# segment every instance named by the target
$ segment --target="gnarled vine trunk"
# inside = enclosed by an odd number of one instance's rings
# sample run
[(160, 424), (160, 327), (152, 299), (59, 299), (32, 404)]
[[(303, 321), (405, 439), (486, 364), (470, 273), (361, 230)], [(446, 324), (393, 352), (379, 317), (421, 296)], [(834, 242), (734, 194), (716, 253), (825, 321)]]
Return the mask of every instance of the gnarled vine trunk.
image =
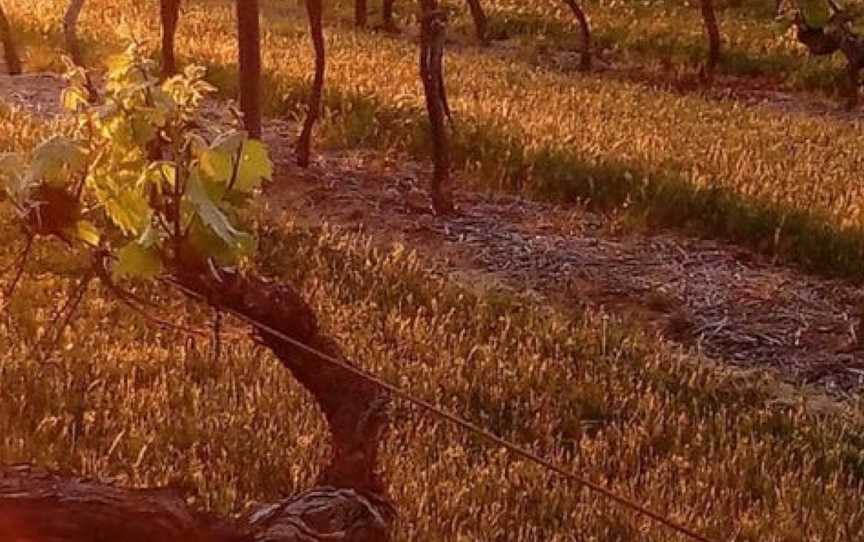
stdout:
[(434, 167), (431, 191), (433, 209), (439, 214), (450, 214), (456, 209), (453, 201), (449, 141), (447, 132), (446, 119), (449, 115), (443, 73), (443, 60), (447, 21), (445, 12), (439, 8), (438, 0), (419, 0), (421, 11), (420, 72), (424, 88), (427, 110), (431, 126), (434, 156)]
[(250, 137), (260, 139), (262, 131), (261, 106), (261, 56), (259, 7), (258, 0), (236, 0), (236, 6), (238, 33), (239, 67), (240, 108), (244, 116), (244, 126)]
[(716, 67), (720, 57), (720, 32), (713, 0), (700, 0), (700, 7), (706, 34), (708, 41), (708, 55), (706, 62), (701, 71), (702, 78), (707, 82), (712, 81), (715, 73)]
[(177, 70), (175, 51), (176, 33), (179, 21), (180, 0), (160, 0), (161, 36), (162, 72), (163, 77), (169, 77), (175, 74)]
[(265, 324), (269, 329), (253, 329), (258, 339), (272, 351), (281, 362), (313, 396), (328, 422), (331, 435), (331, 459), (319, 477), (319, 484), (356, 489), (360, 491), (383, 494), (383, 486), (377, 472), (378, 446), (382, 431), (386, 424), (386, 398), (377, 387), (344, 368), (327, 362), (306, 349), (286, 341), (274, 334), (274, 330), (300, 343), (349, 364), (335, 341), (321, 332), (315, 314), (298, 293), (288, 285), (271, 282), (255, 276), (224, 275), (218, 285), (208, 276), (178, 272), (176, 274), (178, 284), (214, 306), (224, 308), (249, 320)]
[(191, 509), (181, 496), (165, 490), (129, 490), (89, 481), (77, 480), (25, 466), (0, 468), (0, 540), (71, 542), (181, 540), (185, 542), (298, 542), (303, 541), (388, 542), (394, 515), (378, 472), (378, 444), (387, 425), (387, 397), (378, 388), (341, 366), (329, 363), (279, 336), (283, 335), (348, 364), (334, 340), (321, 333), (314, 313), (293, 288), (252, 276), (225, 276), (218, 286), (211, 277), (177, 271), (174, 281), (187, 293), (236, 314), (248, 321), (260, 322), (251, 330), (313, 396), (325, 417), (331, 434), (331, 457), (318, 476), (319, 487), (280, 502), (263, 506), (238, 519), (221, 519)]
[(800, 15), (796, 16), (794, 23), (797, 28), (797, 40), (806, 46), (811, 54), (815, 56), (827, 56), (839, 51), (847, 58), (847, 78), (848, 84), (847, 107), (851, 109), (857, 105), (859, 100), (860, 70), (864, 69), (864, 40), (850, 28), (848, 15), (842, 12), (835, 12), (828, 24), (823, 28), (815, 28), (809, 27)]
[(0, 38), (4, 51), (4, 56), (8, 74), (13, 75), (18, 75), (22, 73), (22, 66), (20, 58), (18, 54), (16, 46), (12, 32), (11, 25), (3, 9), (2, 5), (0, 5)]
[(298, 166), (307, 167), (310, 161), (312, 132), (321, 112), (326, 63), (322, 15), (322, 0), (305, 0), (309, 22), (310, 32), (315, 53), (315, 73), (308, 105), (308, 109), (298, 141), (296, 149)]
[(585, 71), (590, 70), (592, 61), (591, 48), (591, 33), (589, 24), (586, 16), (576, 0), (565, 0), (565, 2), (570, 8), (579, 23), (581, 32), (581, 55), (580, 70)]

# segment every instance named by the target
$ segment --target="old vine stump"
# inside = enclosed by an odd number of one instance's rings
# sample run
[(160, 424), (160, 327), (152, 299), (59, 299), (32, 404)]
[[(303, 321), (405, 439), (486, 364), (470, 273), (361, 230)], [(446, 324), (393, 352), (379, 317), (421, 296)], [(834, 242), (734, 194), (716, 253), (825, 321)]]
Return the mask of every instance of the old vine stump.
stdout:
[(218, 286), (210, 275), (176, 271), (172, 280), (190, 295), (267, 326), (267, 332), (254, 326), (252, 332), (312, 395), (327, 420), (331, 436), (331, 455), (318, 477), (318, 487), (279, 502), (265, 505), (240, 518), (221, 518), (191, 508), (179, 494), (166, 489), (129, 489), (92, 481), (77, 479), (25, 465), (0, 467), (0, 540), (19, 542), (148, 542), (152, 541), (203, 542), (292, 542), (309, 541), (388, 542), (394, 514), (378, 471), (378, 446), (388, 422), (386, 414), (387, 398), (380, 389), (345, 368), (326, 361), (273, 333), (275, 332), (349, 364), (334, 341), (320, 331), (313, 311), (293, 288), (255, 276), (223, 275)]

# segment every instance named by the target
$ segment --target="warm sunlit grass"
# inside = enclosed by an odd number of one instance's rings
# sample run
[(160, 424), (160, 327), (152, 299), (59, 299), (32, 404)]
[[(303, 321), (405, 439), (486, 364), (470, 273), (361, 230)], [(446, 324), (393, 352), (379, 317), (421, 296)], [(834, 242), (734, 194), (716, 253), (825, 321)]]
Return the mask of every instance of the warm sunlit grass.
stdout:
[[(626, 209), (633, 222), (677, 227), (743, 242), (824, 272), (858, 276), (864, 257), (862, 185), (858, 180), (864, 156), (858, 143), (864, 134), (859, 124), (715, 101), (651, 90), (637, 84), (540, 68), (516, 55), (491, 55), (481, 48), (457, 47), (448, 56), (448, 82), (457, 120), (454, 150), (464, 178), (480, 186), (522, 190), (540, 197), (584, 201), (603, 208)], [(332, 12), (329, 39), (328, 116), (323, 135), (331, 145), (365, 146), (406, 151), (425, 158), (429, 145), (416, 66), (416, 50), (411, 40), (354, 32), (344, 22), (345, 5)], [(311, 67), (310, 50), (303, 15), (296, 2), (265, 2), (266, 107), (270, 114), (301, 115)], [(184, 57), (211, 65), (213, 79), (229, 97), (235, 92), (233, 12), (229, 1), (212, 0), (190, 3), (184, 15), (178, 47)], [(126, 21), (138, 36), (157, 37), (155, 12), (129, 0), (107, 4), (92, 0), (81, 24), (94, 60), (123, 43), (120, 21)], [(12, 2), (9, 8), (17, 26), (26, 29), (36, 69), (60, 55), (59, 14), (63, 1), (41, 1), (34, 13), (29, 2)], [(494, 10), (511, 9), (502, 0)], [(676, 13), (686, 8), (662, 5)], [(597, 19), (609, 11), (597, 8)]]
[[(665, 72), (671, 77), (694, 73), (707, 54), (707, 46), (698, 1), (672, 0), (632, 1), (610, 0), (583, 0), (582, 5), (592, 24), (596, 48), (602, 51), (601, 56), (610, 57), (617, 63), (640, 68), (645, 71)], [(837, 93), (842, 87), (844, 75), (841, 59), (814, 58), (804, 53), (783, 24), (774, 15), (775, 0), (750, 0), (746, 2), (715, 2), (722, 38), (722, 54), (718, 72), (725, 75), (766, 78), (794, 89), (819, 89)], [(520, 38), (528, 48), (548, 47), (578, 50), (579, 34), (570, 11), (562, 0), (537, 0), (530, 2), (515, 0), (487, 0), (493, 35), (499, 33)]]
[[(776, 541), (849, 541), (864, 529), (864, 422), (861, 404), (815, 408), (807, 395), (786, 390), (765, 376), (724, 371), (644, 335), (608, 315), (585, 312), (567, 314), (506, 294), (466, 289), (424, 272), (422, 263), (405, 249), (376, 250), (366, 238), (327, 229), (311, 231), (292, 225), (288, 217), (275, 217), (265, 229), (259, 263), (263, 272), (297, 283), (352, 358), (385, 378), (509, 438), (721, 540)], [(189, 489), (204, 507), (225, 512), (239, 512), (253, 500), (274, 499), (310, 484), (321, 449), (322, 423), (303, 393), (267, 352), (239, 339), (230, 339), (220, 360), (213, 361), (208, 343), (152, 328), (96, 287), (52, 353), (43, 351), (52, 313), (72, 284), (66, 276), (79, 265), (57, 246), (44, 242), (0, 328), (0, 463), (26, 461), (137, 485), (170, 484)], [(397, 404), (383, 460), (401, 514), (397, 540), (547, 541), (584, 540), (681, 540), (529, 464), (492, 449), (473, 437)], [(0, 120), (0, 148), (26, 149), (52, 130), (23, 114), (3, 110)], [(173, 322), (206, 322), (207, 310), (177, 301), (175, 292), (155, 292)], [(3, 209), (0, 233), (0, 267), (7, 266), (20, 239)]]
[[(374, 250), (366, 238), (329, 230), (307, 231), (278, 216), (266, 233), (259, 262), (264, 271), (301, 285), (326, 325), (356, 361), (396, 383), (672, 516), (716, 538), (770, 542), (854, 540), (864, 529), (864, 423), (861, 404), (822, 412), (766, 377), (722, 371), (599, 313), (564, 314), (502, 293), (468, 291), (424, 272), (417, 258), (403, 250)], [(28, 461), (137, 485), (175, 484), (190, 488), (207, 508), (238, 512), (254, 499), (274, 499), (310, 483), (320, 450), (321, 422), (303, 394), (267, 352), (233, 339), (218, 362), (211, 359), (208, 344), (154, 329), (95, 288), (55, 352), (46, 356), (38, 346), (75, 264), (48, 243), (41, 247), (0, 331), (0, 462)], [(519, 184), (539, 195), (586, 195), (659, 213), (698, 201), (686, 187), (720, 186), (741, 197), (743, 214), (759, 199), (825, 215), (830, 237), (841, 224), (860, 225), (858, 127), (667, 95), (627, 84), (549, 72), (466, 48), (450, 56), (454, 103), (460, 112), (458, 150), (463, 165), (487, 186)], [(383, 463), (400, 510), (399, 540), (570, 541), (680, 540), (674, 536), (448, 426), (397, 405)], [(425, 137), (411, 44), (341, 31), (331, 34), (330, 120), (325, 128), (330, 144), (393, 146), (422, 154)], [(310, 63), (301, 19), (271, 16), (266, 43), (271, 113), (297, 111)], [(230, 10), (224, 2), (195, 2), (185, 17), (180, 47), (186, 55), (213, 65), (215, 79), (231, 92)], [(123, 0), (88, 10), (82, 26), (90, 45), (100, 41), (99, 55), (121, 44), (115, 22), (125, 17), (153, 36), (152, 13)], [(29, 15), (31, 60), (53, 66), (59, 1), (40, 2)], [(60, 127), (0, 108), (0, 150), (25, 149)], [(0, 270), (9, 264), (21, 235), (8, 225), (5, 207), (0, 214)], [(172, 320), (205, 321), (207, 312), (159, 293)], [(641, 178), (680, 180), (679, 192), (656, 192), (640, 185)], [(32, 2), (5, 3), (20, 26)], [(684, 193), (679, 203), (657, 196)], [(283, 14), (295, 16), (296, 4), (288, 2)]]

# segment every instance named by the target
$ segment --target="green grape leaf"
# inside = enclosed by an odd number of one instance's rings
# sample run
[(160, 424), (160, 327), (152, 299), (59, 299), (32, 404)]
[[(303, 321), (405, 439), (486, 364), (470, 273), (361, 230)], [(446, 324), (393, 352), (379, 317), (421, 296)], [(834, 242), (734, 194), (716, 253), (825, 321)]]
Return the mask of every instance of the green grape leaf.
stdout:
[(136, 190), (126, 190), (106, 191), (97, 197), (103, 204), (107, 215), (126, 234), (140, 235), (149, 224), (152, 213), (147, 200), (142, 193)]
[(100, 241), (100, 233), (91, 222), (85, 220), (81, 220), (76, 223), (75, 232), (74, 231), (75, 237), (92, 246), (98, 246)]
[[(37, 146), (28, 165), (13, 155), (0, 155), (0, 188), (22, 202), (46, 189), (69, 191), (69, 184), (83, 178), (87, 201), (96, 201), (100, 228), (76, 215), (64, 223), (68, 237), (98, 247), (111, 228), (119, 229), (126, 242), (116, 253), (117, 261), (111, 272), (118, 278), (151, 278), (163, 271), (163, 248), (175, 234), (180, 238), (172, 248), (186, 247), (201, 261), (223, 266), (236, 265), (258, 247), (256, 237), (240, 230), (237, 211), (274, 172), (266, 147), (259, 141), (251, 141), (243, 130), (227, 131), (211, 142), (201, 127), (200, 108), (203, 98), (216, 89), (204, 80), (205, 68), (190, 66), (180, 75), (160, 83), (154, 61), (146, 56), (138, 44), (132, 43), (124, 53), (109, 59), (106, 87), (97, 104), (90, 104), (85, 72), (66, 60), (68, 88), (62, 95), (63, 106), (75, 116), (76, 138), (56, 136)], [(175, 152), (166, 154), (167, 160), (153, 160), (147, 146), (162, 134)], [(173, 191), (183, 189), (179, 209), (174, 208)]]
[(112, 270), (112, 275), (115, 280), (122, 279), (139, 279), (148, 280), (158, 276), (162, 269), (162, 262), (156, 249), (145, 247), (136, 242), (131, 242), (126, 245), (117, 251), (117, 261)]
[(232, 130), (219, 135), (212, 143), (211, 148), (225, 153), (230, 156), (236, 155), (238, 151), (247, 139), (247, 135), (245, 131), (236, 130)]
[[(260, 187), (263, 181), (272, 179), (273, 166), (265, 145), (259, 141), (245, 139), (245, 132), (234, 131), (223, 135), (216, 139), (210, 147), (201, 153), (200, 162), (200, 169), (207, 179), (213, 183), (231, 185), (231, 190), (246, 193), (251, 192)], [(218, 200), (225, 194), (224, 190), (218, 193)], [(239, 164), (235, 163), (239, 154)]]
[(133, 146), (135, 134), (132, 123), (128, 118), (119, 114), (105, 118), (101, 124), (100, 129), (102, 137), (112, 142), (112, 149), (116, 152), (128, 152), (128, 147)]
[(237, 243), (237, 237), (240, 233), (231, 223), (227, 217), (211, 198), (206, 189), (199, 176), (193, 174), (187, 184), (186, 196), (195, 209), (197, 215), (206, 226), (221, 239), (230, 246), (235, 246)]
[(200, 158), (200, 168), (207, 178), (216, 183), (223, 184), (227, 184), (231, 177), (233, 172), (232, 156), (226, 152), (217, 149), (209, 148), (202, 152)]
[(190, 227), (187, 240), (196, 253), (210, 258), (221, 267), (229, 267), (236, 266), (241, 259), (248, 257), (257, 250), (257, 240), (254, 236), (240, 231), (235, 238), (234, 244), (230, 246), (197, 218)]
[(827, 25), (832, 15), (830, 6), (828, 0), (798, 0), (799, 8), (804, 21), (808, 27), (815, 29), (820, 29)]
[(138, 244), (145, 248), (149, 248), (160, 247), (164, 239), (166, 234), (151, 224), (148, 225), (137, 240)]
[(106, 62), (109, 78), (114, 79), (121, 78), (134, 66), (137, 48), (136, 48), (131, 44), (124, 52), (120, 54), (109, 56)]
[(143, 188), (146, 184), (155, 186), (158, 192), (163, 194), (166, 193), (168, 188), (173, 188), (176, 182), (177, 166), (173, 162), (165, 161), (160, 161), (149, 164), (143, 174), (139, 182), (139, 186)]
[(242, 192), (250, 192), (260, 187), (263, 181), (272, 179), (273, 166), (268, 154), (266, 146), (258, 140), (247, 140), (244, 145), (241, 157), (236, 180), (233, 189)]
[(63, 183), (68, 180), (65, 176), (69, 173), (81, 171), (86, 167), (86, 155), (81, 145), (67, 137), (61, 136), (54, 136), (36, 147), (33, 154), (28, 182), (37, 182), (41, 181), (51, 184)]
[(79, 108), (85, 108), (89, 106), (89, 97), (83, 88), (75, 86), (71, 86), (63, 90), (61, 94), (61, 100), (64, 107), (67, 111), (75, 112), (79, 110)]

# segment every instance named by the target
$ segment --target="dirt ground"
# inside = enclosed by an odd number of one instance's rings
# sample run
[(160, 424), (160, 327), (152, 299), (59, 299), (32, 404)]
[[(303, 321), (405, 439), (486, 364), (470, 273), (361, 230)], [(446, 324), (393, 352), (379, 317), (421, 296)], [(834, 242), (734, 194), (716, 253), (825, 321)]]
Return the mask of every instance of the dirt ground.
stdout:
[(435, 217), (429, 209), (423, 183), (430, 173), (414, 163), (381, 163), (374, 155), (361, 153), (323, 153), (308, 171), (295, 166), (289, 151), (292, 131), (271, 122), (265, 137), (275, 153), (277, 175), (269, 192), (271, 203), (313, 223), (324, 222), (362, 231), (383, 243), (398, 241), (426, 256), (431, 266), (446, 263), (448, 272), (464, 281), (503, 285), (531, 293), (563, 306), (588, 306), (626, 316), (670, 340), (699, 350), (710, 357), (748, 368), (767, 368), (796, 383), (812, 383), (838, 394), (854, 393), (864, 389), (864, 341), (859, 341), (864, 292), (850, 284), (807, 275), (735, 246), (713, 241), (689, 239), (669, 232), (650, 234), (617, 231), (607, 219), (587, 212), (498, 195), (462, 192), (459, 197), (459, 213), (451, 217)]

